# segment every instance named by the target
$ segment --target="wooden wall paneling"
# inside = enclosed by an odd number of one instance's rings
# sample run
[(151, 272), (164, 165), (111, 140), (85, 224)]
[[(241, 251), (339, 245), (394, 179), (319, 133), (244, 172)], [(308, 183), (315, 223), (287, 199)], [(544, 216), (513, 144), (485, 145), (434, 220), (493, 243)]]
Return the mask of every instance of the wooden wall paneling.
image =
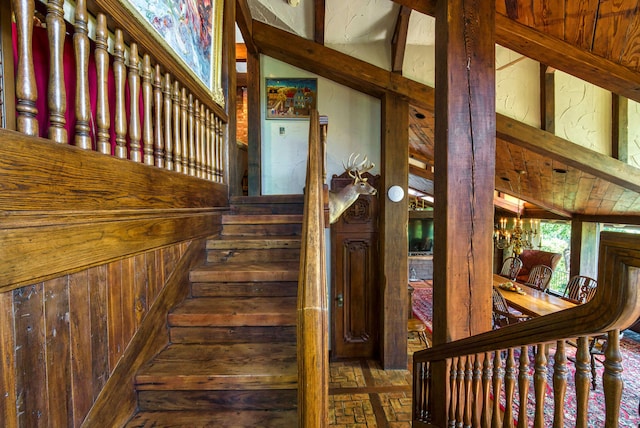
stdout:
[(13, 291), (14, 303), (16, 344), (16, 353), (15, 357), (16, 365), (16, 387), (18, 399), (17, 404), (18, 419), (15, 426), (48, 426), (49, 402), (46, 393), (46, 378), (45, 331), (43, 283), (39, 283)]
[(108, 331), (109, 369), (109, 374), (113, 371), (124, 351), (125, 341), (125, 333), (123, 319), (122, 272), (122, 260), (117, 260), (107, 265), (108, 301), (107, 327)]
[(133, 385), (135, 372), (163, 347), (168, 343), (168, 333), (166, 317), (169, 310), (188, 295), (189, 289), (188, 275), (191, 268), (204, 261), (205, 253), (205, 240), (201, 239), (190, 243), (183, 243), (173, 246), (175, 250), (166, 251), (173, 254), (173, 268), (168, 276), (165, 286), (147, 314), (121, 359), (83, 423), (82, 427), (111, 426), (123, 426), (134, 411), (137, 403)]
[(90, 296), (90, 311), (91, 339), (90, 343), (91, 351), (91, 359), (92, 403), (96, 398), (109, 377), (109, 342), (108, 319), (108, 288), (108, 268), (107, 264), (88, 269), (88, 280)]
[(68, 275), (69, 305), (70, 355), (71, 359), (71, 379), (70, 383), (72, 392), (73, 419), (67, 426), (79, 426), (93, 403), (93, 377), (89, 375), (92, 371), (93, 352), (92, 343), (91, 300), (89, 278), (89, 274), (95, 272), (95, 268)]
[(150, 298), (149, 293), (149, 279), (147, 263), (147, 255), (149, 253), (144, 253), (138, 254), (132, 258), (134, 263), (134, 274), (133, 289), (134, 305), (133, 309), (135, 330), (137, 329), (141, 323), (147, 311), (148, 299)]
[(69, 302), (68, 277), (67, 275), (44, 282), (44, 310), (46, 357), (46, 392), (49, 408), (48, 426), (57, 427), (71, 426), (73, 420), (72, 393), (72, 374), (70, 348)]
[(135, 314), (136, 310), (135, 305), (135, 272), (134, 257), (129, 257), (122, 260), (121, 285), (122, 311), (122, 327), (124, 344), (123, 351), (124, 351), (135, 332)]
[(0, 420), (5, 421), (17, 421), (17, 407), (18, 401), (16, 387), (16, 342), (15, 319), (13, 297), (13, 292), (0, 293), (0, 336), (0, 357), (2, 361), (0, 368), (0, 397)]

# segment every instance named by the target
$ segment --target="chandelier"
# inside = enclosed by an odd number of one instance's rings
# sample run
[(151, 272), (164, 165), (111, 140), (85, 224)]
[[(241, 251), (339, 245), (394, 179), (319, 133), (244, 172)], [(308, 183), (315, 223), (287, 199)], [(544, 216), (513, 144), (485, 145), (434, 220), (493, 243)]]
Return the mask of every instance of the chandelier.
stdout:
[(534, 241), (539, 235), (539, 220), (530, 219), (530, 227), (524, 230), (524, 220), (520, 218), (519, 210), (512, 229), (507, 229), (508, 218), (501, 218), (495, 229), (494, 237), (495, 244), (498, 249), (506, 249), (512, 247), (512, 251), (517, 257), (522, 253), (524, 249), (531, 249), (534, 245)]

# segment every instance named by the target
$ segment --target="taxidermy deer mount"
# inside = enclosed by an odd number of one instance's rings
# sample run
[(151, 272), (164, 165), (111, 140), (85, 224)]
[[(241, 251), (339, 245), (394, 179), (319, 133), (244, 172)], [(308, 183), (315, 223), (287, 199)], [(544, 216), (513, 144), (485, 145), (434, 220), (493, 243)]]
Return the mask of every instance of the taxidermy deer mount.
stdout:
[(370, 195), (376, 195), (377, 190), (367, 182), (367, 178), (362, 178), (361, 174), (374, 168), (375, 164), (368, 162), (366, 155), (362, 162), (356, 164), (357, 158), (361, 155), (351, 153), (348, 165), (343, 165), (349, 176), (353, 178), (354, 182), (346, 186), (338, 192), (329, 191), (329, 214), (330, 224), (335, 223), (343, 212), (353, 204), (361, 194)]

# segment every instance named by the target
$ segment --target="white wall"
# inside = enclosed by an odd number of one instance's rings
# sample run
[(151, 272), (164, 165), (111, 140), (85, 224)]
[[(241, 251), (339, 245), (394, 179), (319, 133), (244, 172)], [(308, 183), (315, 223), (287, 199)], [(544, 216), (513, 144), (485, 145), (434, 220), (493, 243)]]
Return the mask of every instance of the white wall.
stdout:
[[(328, 116), (329, 123), (327, 137), (327, 185), (333, 174), (341, 174), (344, 170), (342, 163), (347, 161), (351, 153), (360, 153), (376, 164), (375, 168), (369, 172), (375, 175), (380, 173), (380, 100), (374, 98), (269, 57), (262, 56), (261, 61), (261, 73), (264, 84), (264, 78), (318, 78), (318, 110), (320, 114)], [(262, 193), (266, 195), (271, 194), (301, 194), (304, 186), (306, 168), (309, 124), (308, 120), (289, 120), (263, 119), (262, 140)], [(265, 92), (263, 83), (261, 90), (261, 103), (264, 119)]]

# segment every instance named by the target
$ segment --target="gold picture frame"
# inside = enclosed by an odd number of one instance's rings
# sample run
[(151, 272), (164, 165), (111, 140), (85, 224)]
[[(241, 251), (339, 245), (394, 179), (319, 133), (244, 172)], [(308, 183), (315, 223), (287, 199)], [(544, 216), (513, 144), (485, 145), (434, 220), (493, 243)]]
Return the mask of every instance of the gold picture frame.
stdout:
[(148, 53), (169, 72), (196, 92), (201, 98), (205, 96), (224, 108), (225, 102), (222, 84), (222, 56), (223, 12), (224, 0), (159, 0), (152, 2), (145, 0), (96, 0), (96, 4), (112, 17), (115, 24), (126, 32)]

